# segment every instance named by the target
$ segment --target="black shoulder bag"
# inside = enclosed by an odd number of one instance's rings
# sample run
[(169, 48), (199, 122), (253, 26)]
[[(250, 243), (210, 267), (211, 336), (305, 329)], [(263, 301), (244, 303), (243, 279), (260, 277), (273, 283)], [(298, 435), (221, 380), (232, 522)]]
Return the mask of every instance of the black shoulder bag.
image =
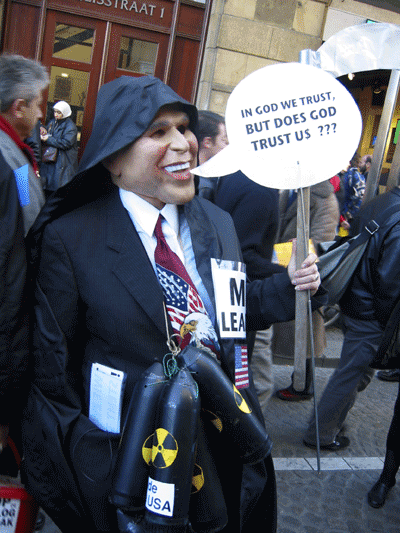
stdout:
[(378, 231), (382, 223), (391, 217), (395, 212), (399, 214), (398, 220), (394, 224), (400, 219), (400, 209), (399, 205), (395, 205), (383, 212), (378, 216), (368, 222), (360, 233), (356, 236), (347, 240), (342, 244), (339, 245), (334, 241), (324, 254), (319, 257), (318, 266), (322, 284), (328, 292), (328, 305), (336, 304), (344, 294), (357, 267), (372, 235)]

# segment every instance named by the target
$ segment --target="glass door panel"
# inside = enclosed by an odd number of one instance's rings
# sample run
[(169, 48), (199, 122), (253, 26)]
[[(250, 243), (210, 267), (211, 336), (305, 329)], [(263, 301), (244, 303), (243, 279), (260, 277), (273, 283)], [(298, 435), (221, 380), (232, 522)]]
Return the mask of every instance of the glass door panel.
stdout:
[(72, 112), (71, 118), (77, 126), (78, 130), (78, 146), (80, 142), (83, 122), (83, 118), (89, 83), (89, 73), (87, 72), (62, 67), (52, 66), (50, 73), (50, 84), (47, 102), (46, 125), (53, 116), (53, 105), (57, 102), (61, 100), (68, 102), (71, 108)]
[(129, 37), (123, 36), (121, 38), (120, 51), (118, 63), (118, 69), (128, 70), (134, 73), (149, 75), (154, 75), (159, 44), (152, 42), (147, 42)]
[(57, 23), (55, 29), (53, 47), (53, 57), (69, 60), (87, 63), (91, 63), (95, 31), (89, 28), (84, 28), (73, 26), (67, 24)]
[(105, 83), (123, 75), (134, 76), (153, 75), (162, 79), (163, 77), (166, 60), (168, 44), (168, 35), (130, 27), (113, 24), (110, 39), (110, 46), (105, 77)]

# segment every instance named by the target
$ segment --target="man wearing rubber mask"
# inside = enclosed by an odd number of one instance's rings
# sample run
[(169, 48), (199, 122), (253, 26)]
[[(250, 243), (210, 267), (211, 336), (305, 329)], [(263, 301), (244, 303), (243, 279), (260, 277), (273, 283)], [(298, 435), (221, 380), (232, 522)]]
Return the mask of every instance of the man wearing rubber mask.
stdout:
[[(33, 265), (37, 273), (35, 348), (35, 376), (25, 414), (24, 429), (27, 486), (64, 533), (85, 525), (88, 531), (117, 531), (115, 508), (108, 501), (112, 484), (112, 469), (134, 384), (154, 361), (163, 361), (168, 349), (166, 342), (172, 335), (176, 343), (200, 345), (217, 360), (251, 410), (263, 420), (250, 375), (244, 377), (237, 369), (237, 346), (245, 353), (245, 328), (260, 330), (272, 323), (294, 317), (295, 290), (312, 290), (314, 306), (323, 305), (324, 299), (314, 255), (307, 257), (301, 270), (295, 272), (293, 260), (287, 272), (246, 284), (246, 325), (233, 318), (220, 323), (225, 310), (213, 267), (224, 281), (225, 270), (239, 264), (231, 279), (242, 276), (241, 253), (230, 215), (195, 195), (192, 171), (196, 165), (197, 153), (196, 129), (197, 110), (154, 77), (122, 77), (103, 86), (99, 92), (93, 129), (76, 177), (48, 201), (33, 231), (36, 247)], [(221, 530), (227, 533), (249, 533), (257, 530), (276, 531), (276, 492), (274, 471), (269, 447), (266, 457), (255, 464), (240, 464), (230, 445), (213, 450), (228, 514), (228, 524)], [(118, 376), (122, 376), (111, 399), (103, 389)], [(104, 417), (100, 408), (106, 401), (114, 420)], [(165, 273), (170, 267), (163, 260), (176, 263), (180, 273)], [(239, 301), (245, 293), (238, 290), (236, 296)], [(189, 520), (187, 531), (192, 531)]]

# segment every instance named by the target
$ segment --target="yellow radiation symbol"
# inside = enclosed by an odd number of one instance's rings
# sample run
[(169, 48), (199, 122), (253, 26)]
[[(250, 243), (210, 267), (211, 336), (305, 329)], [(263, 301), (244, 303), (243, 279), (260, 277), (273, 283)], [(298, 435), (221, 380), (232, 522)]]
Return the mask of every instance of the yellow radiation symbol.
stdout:
[(193, 494), (200, 491), (204, 484), (204, 476), (202, 468), (199, 465), (195, 464), (193, 473), (191, 490), (191, 494)]
[(236, 385), (233, 385), (235, 400), (238, 407), (241, 411), (245, 413), (250, 414), (252, 411), (244, 399), (235, 386)]
[(151, 434), (145, 441), (142, 448), (142, 456), (145, 462), (149, 465), (150, 465), (152, 456), (152, 452), (153, 436), (155, 434)]
[(177, 455), (178, 451), (178, 446), (177, 442), (173, 436), (166, 430), (162, 428), (159, 428), (155, 431), (153, 440), (151, 461), (156, 468), (166, 468), (170, 466), (174, 461)]
[(208, 420), (216, 427), (219, 432), (222, 432), (223, 428), (223, 424), (221, 419), (214, 413), (210, 411), (203, 409), (202, 410), (205, 415), (206, 415)]

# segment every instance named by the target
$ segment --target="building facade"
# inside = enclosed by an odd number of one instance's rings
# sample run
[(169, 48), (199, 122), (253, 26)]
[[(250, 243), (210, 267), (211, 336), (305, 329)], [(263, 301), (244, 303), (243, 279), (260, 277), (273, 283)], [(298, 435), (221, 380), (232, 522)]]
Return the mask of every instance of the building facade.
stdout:
[[(255, 70), (279, 62), (298, 62), (300, 51), (307, 49), (316, 50), (330, 37), (344, 28), (368, 21), (390, 23), (400, 25), (400, 4), (395, 0), (282, 0), (213, 0), (196, 105), (201, 109), (208, 109), (224, 115), (228, 98), (233, 89), (242, 79)], [(358, 151), (360, 155), (372, 154), (382, 111), (390, 71), (375, 71), (360, 75), (355, 75), (353, 80), (340, 79), (352, 94), (360, 108), (363, 120), (363, 131)], [(400, 123), (400, 103), (398, 100), (391, 126), (391, 134), (387, 144), (382, 169), (383, 174), (389, 171), (395, 147), (396, 131)]]
[(7, 0), (2, 0), (2, 51), (17, 53), (39, 60), (49, 68), (51, 83), (44, 102), (46, 121), (52, 117), (52, 105), (59, 100), (66, 100), (72, 108), (72, 117), (78, 127), (81, 152), (90, 134), (94, 113), (97, 92), (102, 84), (122, 75), (135, 76), (150, 74), (160, 78), (186, 99), (195, 101), (209, 9), (204, 0), (152, 0), (146, 1), (124, 0)]
[[(228, 97), (236, 85), (251, 72), (272, 63), (298, 61), (300, 51), (306, 49), (317, 50), (325, 40), (341, 29), (367, 20), (400, 24), (400, 8), (396, 0), (150, 0), (0, 0), (1, 50), (39, 59), (49, 68), (51, 82), (43, 109), (49, 119), (54, 101), (63, 99), (70, 103), (80, 134), (80, 143), (83, 148), (90, 133), (97, 91), (102, 84), (121, 75), (137, 76), (151, 74), (159, 77), (185, 98), (197, 104), (200, 109), (207, 109), (224, 114)], [(353, 80), (341, 80), (353, 95), (361, 111), (364, 127), (359, 147), (360, 154), (372, 153), (390, 71), (376, 71), (365, 75), (356, 74)], [(400, 105), (396, 106), (382, 170), (389, 170), (394, 150), (395, 133), (400, 116)]]

